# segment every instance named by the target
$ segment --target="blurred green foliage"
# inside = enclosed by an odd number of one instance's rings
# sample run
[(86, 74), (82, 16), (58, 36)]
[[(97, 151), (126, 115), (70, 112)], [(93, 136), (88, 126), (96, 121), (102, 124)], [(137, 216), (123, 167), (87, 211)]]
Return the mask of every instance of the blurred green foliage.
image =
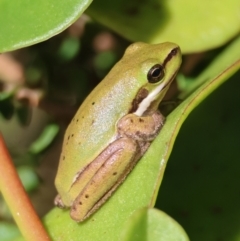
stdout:
[[(46, 199), (50, 198), (50, 204), (41, 201), (41, 191), (35, 206), (51, 206), (54, 194), (53, 181), (60, 150), (55, 144), (62, 139), (62, 133), (80, 104), (123, 54), (130, 41), (145, 41), (151, 43), (163, 41), (172, 41), (179, 44), (183, 52), (183, 66), (177, 81), (178, 87), (170, 98), (177, 102), (176, 106), (183, 101), (213, 76), (205, 71), (211, 63), (216, 62), (216, 75), (221, 70), (227, 70), (240, 56), (238, 50), (228, 50), (228, 55), (222, 55), (224, 59), (217, 59), (218, 54), (229, 48), (234, 40), (238, 45), (239, 23), (239, 0), (221, 1), (203, 1), (198, 3), (186, 0), (168, 2), (158, 0), (150, 1), (96, 1), (90, 6), (91, 1), (58, 1), (52, 0), (47, 2), (25, 0), (18, 3), (5, 0), (0, 4), (0, 52), (18, 50), (10, 54), (24, 72), (24, 82), (4, 78), (0, 71), (0, 128), (4, 135), (22, 181), (27, 191), (33, 193), (40, 184), (51, 183), (50, 192), (45, 191)], [(177, 138), (157, 201), (157, 207), (169, 214), (183, 226), (191, 240), (226, 240), (235, 241), (240, 240), (238, 214), (239, 192), (238, 188), (239, 160), (238, 145), (239, 141), (239, 75), (239, 71), (232, 79), (210, 95), (213, 90), (205, 92), (205, 101), (195, 110), (185, 122)], [(46, 218), (46, 222), (53, 237), (59, 237), (67, 234), (78, 240), (78, 232), (84, 237), (95, 237), (105, 240), (113, 235), (119, 235), (116, 230), (120, 229), (125, 240), (131, 240), (132, 236), (139, 232), (145, 233), (144, 240), (171, 240), (172, 237), (160, 237), (156, 234), (166, 224), (167, 230), (174, 227), (173, 237), (186, 237), (184, 231), (170, 218), (151, 209), (137, 211), (127, 222), (131, 228), (119, 226), (115, 230), (114, 223), (121, 207), (112, 205), (112, 200), (103, 207), (103, 213), (109, 206), (113, 206), (113, 215), (104, 217), (104, 222), (94, 222), (81, 226), (70, 220), (68, 213), (54, 209)], [(11, 240), (18, 235), (17, 229), (11, 222), (6, 206), (1, 199), (0, 204), (0, 221), (0, 240)], [(48, 164), (47, 168), (37, 175), (35, 170), (44, 162)], [(55, 171), (42, 181), (45, 172), (53, 167)], [(78, 18), (89, 5), (87, 12), (93, 19), (85, 16)], [(110, 231), (107, 237), (98, 233), (106, 234), (106, 227)], [(61, 225), (65, 228), (65, 233), (61, 235)], [(131, 180), (126, 180), (127, 185), (131, 186)], [(98, 23), (108, 26), (113, 32)], [(148, 191), (142, 191), (142, 197)], [(48, 154), (52, 149), (54, 154)], [(140, 177), (145, 178), (144, 173)]]

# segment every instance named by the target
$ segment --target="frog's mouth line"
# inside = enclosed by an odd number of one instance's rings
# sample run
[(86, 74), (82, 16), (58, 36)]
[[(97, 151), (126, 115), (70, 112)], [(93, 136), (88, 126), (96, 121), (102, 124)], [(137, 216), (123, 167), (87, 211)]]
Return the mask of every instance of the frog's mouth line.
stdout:
[(176, 77), (177, 74), (179, 70), (179, 67), (175, 72), (173, 76), (172, 77), (162, 89), (163, 90), (172, 83), (172, 82)]

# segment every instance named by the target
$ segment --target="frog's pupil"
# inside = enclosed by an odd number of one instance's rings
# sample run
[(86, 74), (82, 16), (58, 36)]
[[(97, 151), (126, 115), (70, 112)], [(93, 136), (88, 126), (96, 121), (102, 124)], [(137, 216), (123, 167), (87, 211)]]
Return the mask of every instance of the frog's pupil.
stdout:
[(158, 77), (160, 73), (160, 69), (158, 68), (157, 68), (153, 70), (152, 76), (154, 77)]
[(151, 83), (155, 83), (159, 81), (163, 78), (164, 74), (163, 67), (159, 64), (154, 65), (150, 70), (149, 69), (148, 75), (147, 77), (149, 82)]

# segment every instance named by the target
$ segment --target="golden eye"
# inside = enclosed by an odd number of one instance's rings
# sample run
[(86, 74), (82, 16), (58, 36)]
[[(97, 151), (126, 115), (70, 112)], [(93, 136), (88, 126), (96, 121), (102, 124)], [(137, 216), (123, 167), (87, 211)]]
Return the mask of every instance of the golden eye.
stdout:
[(156, 83), (160, 81), (164, 76), (164, 69), (162, 65), (158, 64), (157, 64), (153, 66), (149, 71), (147, 75), (147, 80), (148, 78), (149, 83)]

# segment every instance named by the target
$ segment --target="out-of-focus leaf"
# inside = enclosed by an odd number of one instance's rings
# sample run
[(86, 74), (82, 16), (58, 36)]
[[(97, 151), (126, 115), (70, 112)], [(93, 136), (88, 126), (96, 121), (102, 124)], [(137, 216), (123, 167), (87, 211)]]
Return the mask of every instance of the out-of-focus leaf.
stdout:
[(0, 101), (5, 101), (3, 100), (11, 99), (13, 96), (13, 92), (1, 92), (0, 95)]
[[(209, 80), (212, 76), (216, 75), (224, 69), (231, 71), (231, 66), (234, 62), (238, 62), (240, 59), (240, 37), (238, 37), (220, 54), (216, 57), (209, 67), (204, 70), (192, 83), (191, 86), (189, 83), (188, 86), (184, 92), (183, 91), (179, 97), (180, 98), (184, 98), (184, 99), (198, 87), (205, 82)], [(235, 71), (235, 68), (233, 68), (233, 71)], [(230, 68), (229, 70), (227, 69)]]
[(98, 54), (97, 54), (94, 60), (95, 69), (99, 77), (102, 78), (106, 75), (107, 72), (116, 61), (117, 56), (116, 55), (114, 52), (110, 51), (104, 51), (106, 52), (102, 52)]
[(97, 55), (94, 61), (94, 63), (97, 69), (104, 70), (108, 68), (115, 62), (116, 62), (116, 56), (113, 52), (109, 51), (105, 51), (107, 52), (102, 52)]
[(35, 171), (29, 166), (21, 166), (17, 168), (17, 171), (19, 175), (24, 187), (26, 191), (30, 191), (35, 189), (39, 183), (39, 181)]
[(11, 224), (4, 222), (0, 222), (0, 235), (1, 241), (12, 241), (12, 240), (20, 235), (20, 233), (16, 225)]
[(36, 141), (32, 143), (29, 149), (29, 152), (33, 154), (37, 154), (39, 153), (49, 146), (53, 140), (56, 136), (59, 130), (59, 129), (58, 125), (54, 124), (50, 124), (48, 125), (47, 125), (40, 136)]
[(0, 3), (0, 27), (1, 31), (0, 38), (0, 52), (8, 51), (24, 47), (43, 41), (61, 32), (73, 23), (85, 10), (91, 2), (91, 0), (70, 0), (66, 1), (62, 0), (55, 0), (41, 1), (37, 0), (33, 1), (29, 0), (15, 1), (2, 0)]
[(25, 71), (26, 76), (26, 80), (29, 85), (36, 85), (38, 83), (41, 76), (42, 75), (41, 70), (35, 67), (29, 66), (31, 67), (27, 67)]
[(116, 1), (106, 0), (102, 1), (98, 0), (93, 2), (86, 12), (95, 19), (131, 41), (141, 41), (151, 43), (158, 43), (168, 41), (177, 42), (184, 53), (195, 52), (201, 51), (217, 47), (222, 45), (239, 33), (240, 29), (240, 16), (239, 12), (240, 6), (240, 1), (236, 0), (208, 1), (209, 0), (195, 1), (189, 0), (167, 1), (158, 0), (144, 1), (114, 0)]
[(70, 60), (76, 56), (80, 48), (80, 42), (77, 38), (69, 37), (63, 41), (63, 42), (60, 47), (58, 54), (61, 59), (65, 61), (69, 61)]

